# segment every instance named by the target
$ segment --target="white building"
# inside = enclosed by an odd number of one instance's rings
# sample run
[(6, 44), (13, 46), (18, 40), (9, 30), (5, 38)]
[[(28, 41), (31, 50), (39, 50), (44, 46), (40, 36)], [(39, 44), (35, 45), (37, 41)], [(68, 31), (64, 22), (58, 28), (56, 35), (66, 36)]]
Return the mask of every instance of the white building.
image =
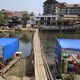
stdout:
[(50, 20), (58, 20), (59, 16), (60, 15), (38, 15), (37, 17), (36, 15), (36, 20), (47, 20), (45, 21)]

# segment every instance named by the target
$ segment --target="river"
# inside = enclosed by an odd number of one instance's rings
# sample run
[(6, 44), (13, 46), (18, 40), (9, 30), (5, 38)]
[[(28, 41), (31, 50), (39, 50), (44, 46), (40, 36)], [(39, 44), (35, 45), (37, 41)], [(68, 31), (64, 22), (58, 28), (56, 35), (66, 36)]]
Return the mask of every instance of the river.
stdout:
[[(61, 32), (47, 31), (41, 31), (40, 34), (41, 41), (43, 45), (45, 53), (47, 53), (54, 52), (54, 48), (56, 43), (55, 42), (55, 37), (60, 38), (69, 38), (80, 39), (80, 33), (74, 32), (63, 32), (59, 33)], [(20, 50), (23, 54), (23, 57), (26, 57), (30, 55), (31, 53), (31, 44), (30, 40), (31, 36), (31, 33), (26, 34), (28, 35), (24, 35), (24, 37), (22, 37), (19, 41), (19, 46), (20, 44), (19, 48), (19, 52)]]
[(60, 38), (65, 38), (76, 39), (80, 39), (80, 33), (74, 32), (70, 31), (72, 32), (65, 32), (51, 31), (42, 31), (40, 32), (41, 42), (43, 46), (44, 52), (48, 62), (51, 63), (52, 63), (55, 57), (54, 51), (55, 49), (56, 44), (56, 40), (55, 37)]
[(20, 50), (23, 54), (22, 55), (23, 57), (27, 57), (30, 56), (31, 52), (31, 39), (30, 41), (32, 33), (29, 32), (27, 33), (20, 38), (19, 41), (19, 52)]
[(40, 32), (41, 36), (41, 40), (42, 40), (44, 44), (48, 45), (50, 47), (51, 45), (51, 47), (55, 46), (55, 37), (60, 38), (65, 38), (76, 39), (80, 39), (80, 33), (74, 32), (60, 32), (56, 31), (58, 32), (54, 31), (42, 31)]

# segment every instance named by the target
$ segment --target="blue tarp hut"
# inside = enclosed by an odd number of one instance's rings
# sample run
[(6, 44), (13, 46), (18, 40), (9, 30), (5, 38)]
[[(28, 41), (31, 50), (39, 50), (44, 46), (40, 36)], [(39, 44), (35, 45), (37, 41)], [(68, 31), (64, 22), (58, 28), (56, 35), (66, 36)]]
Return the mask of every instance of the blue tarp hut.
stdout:
[(19, 42), (18, 38), (0, 38), (0, 47), (2, 47), (3, 53), (3, 60), (5, 61), (12, 57), (15, 53), (16, 52), (18, 51), (19, 47)]
[(58, 60), (58, 63), (61, 64), (61, 51), (62, 49), (75, 50), (80, 51), (80, 39), (56, 39), (56, 45), (55, 52), (57, 56)]

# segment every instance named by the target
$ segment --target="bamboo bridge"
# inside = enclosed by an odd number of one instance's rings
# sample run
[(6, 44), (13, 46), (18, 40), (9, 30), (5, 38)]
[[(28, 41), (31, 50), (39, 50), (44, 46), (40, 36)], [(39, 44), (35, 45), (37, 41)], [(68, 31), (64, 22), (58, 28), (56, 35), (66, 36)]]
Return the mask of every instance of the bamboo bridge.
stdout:
[(48, 65), (47, 62), (47, 61), (44, 55), (44, 51), (43, 50), (40, 42), (39, 31), (37, 28), (34, 34), (33, 43), (34, 59), (34, 61), (35, 65), (34, 63), (35, 69), (35, 80), (53, 80), (53, 78)]

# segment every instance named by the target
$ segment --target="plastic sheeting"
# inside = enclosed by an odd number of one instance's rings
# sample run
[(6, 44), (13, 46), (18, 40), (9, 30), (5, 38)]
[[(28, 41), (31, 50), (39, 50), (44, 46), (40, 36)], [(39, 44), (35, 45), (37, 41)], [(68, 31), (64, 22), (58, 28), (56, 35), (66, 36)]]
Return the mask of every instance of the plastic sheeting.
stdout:
[(4, 47), (3, 48), (3, 60), (5, 61), (12, 57), (15, 53), (16, 52), (18, 51), (19, 47), (19, 42), (18, 38), (0, 38), (0, 46)]
[(78, 50), (79, 52), (80, 48), (80, 40), (78, 39), (56, 39), (56, 45), (55, 52), (57, 56), (58, 62), (60, 65), (61, 63), (61, 50), (63, 49), (74, 50)]
[(78, 39), (58, 39), (59, 45), (60, 43), (61, 48), (74, 50), (80, 50), (80, 40)]
[(59, 66), (61, 63), (61, 46), (59, 44), (58, 40), (56, 38), (56, 45), (55, 52), (57, 56)]

